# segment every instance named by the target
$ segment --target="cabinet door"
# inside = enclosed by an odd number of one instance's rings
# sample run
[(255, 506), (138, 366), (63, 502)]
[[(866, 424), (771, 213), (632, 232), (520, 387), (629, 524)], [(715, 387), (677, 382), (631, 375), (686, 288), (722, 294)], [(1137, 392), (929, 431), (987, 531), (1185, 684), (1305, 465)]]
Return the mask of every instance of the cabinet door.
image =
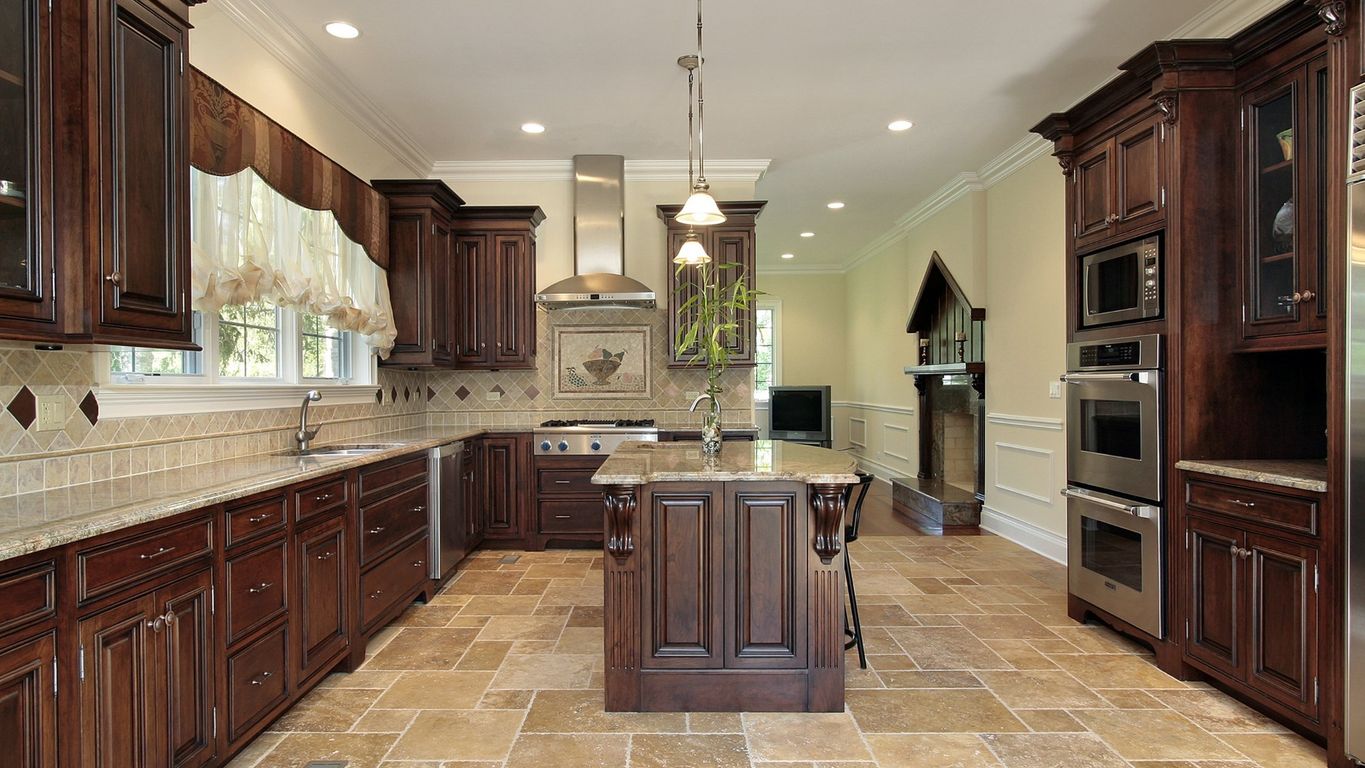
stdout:
[[(670, 292), (666, 298), (669, 321), (669, 360), (674, 363), (684, 364), (692, 361), (698, 347), (695, 343), (681, 350), (677, 348), (680, 327), (692, 321), (697, 315), (696, 310), (692, 308), (680, 313), (678, 308), (699, 293), (698, 269), (684, 265), (681, 269), (670, 260), (677, 254), (685, 239), (687, 231), (670, 227), (668, 231), (668, 244), (667, 249)], [(699, 235), (709, 254), (711, 246), (708, 235), (702, 231)]]
[(529, 251), (529, 238), (524, 235), (494, 234), (492, 238), (493, 278), (491, 299), (495, 317), (494, 339), (495, 345), (492, 356), (493, 366), (527, 363), (531, 358), (529, 338), (534, 334), (533, 278), (526, 267)]
[(211, 591), (213, 587), (212, 571), (204, 570), (198, 574), (169, 585), (156, 593), (155, 602), (160, 618), (152, 617), (152, 636), (158, 674), (153, 685), (160, 689), (161, 731), (168, 740), (169, 765), (190, 768), (208, 763), (216, 753), (214, 725), (216, 650)]
[(492, 537), (519, 537), (522, 533), (521, 515), (520, 442), (516, 437), (497, 436), (484, 439), (482, 460), (483, 478), (482, 486), (486, 515), (486, 535)]
[(1104, 239), (1111, 234), (1113, 223), (1117, 221), (1113, 160), (1113, 142), (1109, 141), (1084, 152), (1077, 157), (1073, 171), (1074, 201), (1074, 219), (1073, 230), (1076, 247), (1079, 249), (1092, 242)]
[(490, 332), (486, 325), (493, 322), (487, 311), (486, 282), (484, 278), (487, 244), (487, 238), (481, 235), (457, 235), (454, 240), (457, 299), (455, 338), (455, 363), (462, 367), (483, 367), (490, 360), (486, 343)]
[(726, 668), (804, 668), (806, 664), (807, 593), (806, 586), (807, 516), (803, 497), (806, 487), (803, 483), (755, 490), (750, 483), (725, 486), (725, 605), (726, 627), (725, 664)]
[(432, 226), (432, 232), (428, 274), (430, 341), (430, 352), (433, 365), (448, 366), (454, 362), (453, 314), (452, 303), (455, 291), (452, 257), (452, 235), (445, 223), (437, 223)]
[(1311, 716), (1317, 715), (1316, 679), (1318, 658), (1317, 553), (1315, 548), (1250, 533), (1247, 538), (1250, 586), (1248, 683), (1253, 687)]
[(724, 550), (722, 524), (722, 485), (669, 483), (646, 493), (640, 533), (646, 544), (637, 550), (643, 552), (641, 589), (644, 668), (663, 669), (721, 668), (724, 664), (723, 622)]
[(1214, 523), (1197, 516), (1190, 516), (1187, 523), (1190, 539), (1188, 555), (1189, 621), (1186, 654), (1239, 678), (1243, 672), (1245, 639), (1243, 625), (1245, 610), (1243, 562), (1237, 553), (1241, 546), (1243, 534), (1235, 529)]
[(347, 589), (345, 523), (344, 518), (338, 517), (297, 533), (294, 550), (297, 559), (293, 573), (299, 574), (298, 595), (295, 603), (297, 615), (293, 622), (296, 627), (298, 670), (295, 680), (303, 681), (319, 670), (319, 666), (348, 645)]
[[(724, 265), (736, 265), (733, 269), (720, 269), (719, 284), (723, 292), (743, 280), (751, 290), (754, 283), (754, 233), (751, 226), (733, 228), (721, 226), (712, 228), (708, 247), (713, 259), (713, 266)], [(741, 364), (752, 363), (755, 343), (755, 306), (735, 317), (740, 327), (727, 335), (726, 343), (730, 364)]]
[(157, 704), (161, 695), (155, 651), (158, 641), (154, 631), (154, 620), (159, 614), (154, 596), (149, 594), (141, 598), (120, 604), (80, 621), (77, 628), (81, 651), (82, 681), (79, 691), (80, 701), (80, 765), (92, 768), (132, 768), (166, 765), (162, 736), (166, 733)]
[(471, 551), (481, 543), (486, 533), (487, 525), (486, 507), (482, 490), (482, 445), (478, 440), (466, 441), (463, 471), (463, 505), (468, 545)]
[(1313, 204), (1301, 197), (1302, 174), (1298, 163), (1310, 143), (1304, 135), (1302, 118), (1303, 104), (1300, 70), (1295, 70), (1247, 93), (1243, 98), (1246, 193), (1245, 233), (1246, 321), (1244, 332), (1247, 337), (1293, 332), (1300, 321), (1300, 252), (1307, 238), (1295, 209)]
[(1304, 307), (1304, 330), (1320, 332), (1326, 329), (1329, 292), (1329, 239), (1328, 228), (1332, 213), (1328, 210), (1330, 173), (1328, 168), (1329, 156), (1329, 107), (1332, 96), (1327, 58), (1323, 56), (1309, 64), (1305, 86), (1307, 94), (1306, 121), (1310, 128), (1307, 134), (1307, 157), (1311, 159), (1306, 168), (1308, 179), (1304, 187), (1311, 192), (1312, 205), (1297, 211), (1299, 224), (1311, 239), (1311, 245), (1306, 244), (1300, 284), (1312, 294), (1301, 294)]
[(49, 633), (6, 649), (0, 649), (0, 745), (4, 745), (4, 763), (19, 768), (55, 768), (57, 761), (56, 697), (53, 674), (55, 651), (54, 635)]
[(0, 189), (0, 324), (9, 327), (8, 319), (20, 320), (27, 328), (35, 320), (44, 331), (56, 334), (53, 283), (52, 139), (51, 28), (49, 4), (40, 0), (7, 1), (0, 10), (0, 178), (11, 183), (10, 188)]
[(433, 311), (430, 292), (435, 288), (429, 284), (426, 228), (428, 217), (419, 212), (391, 213), (389, 223), (391, 263), (387, 272), (393, 303), (394, 323), (397, 333), (392, 354), (407, 362), (425, 359), (433, 338), (430, 321)]
[(1121, 133), (1115, 138), (1116, 186), (1118, 229), (1122, 232), (1143, 227), (1160, 216), (1163, 210), (1162, 191), (1164, 180), (1163, 173), (1164, 165), (1162, 152), (1164, 123), (1160, 115), (1149, 118)]
[(101, 298), (97, 332), (116, 337), (140, 336), (145, 331), (150, 339), (190, 340), (190, 312), (185, 303), (189, 272), (188, 224), (189, 172), (184, 53), (186, 30), (148, 0), (115, 0), (98, 4), (101, 49), (99, 59), (98, 182), (101, 199), (98, 217), (98, 276)]

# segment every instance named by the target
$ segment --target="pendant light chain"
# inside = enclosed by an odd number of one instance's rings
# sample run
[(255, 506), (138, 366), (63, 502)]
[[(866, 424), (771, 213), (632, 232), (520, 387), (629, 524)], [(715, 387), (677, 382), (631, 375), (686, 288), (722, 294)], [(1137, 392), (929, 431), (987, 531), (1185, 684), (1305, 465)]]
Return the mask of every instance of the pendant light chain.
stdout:
[(697, 101), (697, 139), (698, 173), (694, 189), (707, 190), (709, 186), (706, 181), (704, 146), (704, 64), (703, 41), (702, 0), (697, 0)]
[(694, 81), (695, 74), (694, 70), (688, 69), (688, 78), (689, 95), (688, 102), (688, 130), (689, 146), (688, 151), (689, 193), (695, 184), (694, 165)]

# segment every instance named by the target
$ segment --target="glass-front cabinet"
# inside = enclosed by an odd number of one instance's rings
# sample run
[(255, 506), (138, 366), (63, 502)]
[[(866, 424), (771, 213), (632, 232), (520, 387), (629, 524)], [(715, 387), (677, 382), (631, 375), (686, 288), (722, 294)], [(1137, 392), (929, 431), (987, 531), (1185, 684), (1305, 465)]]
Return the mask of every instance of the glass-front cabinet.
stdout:
[(51, 140), (50, 21), (46, 0), (0, 0), (0, 324), (39, 327), (56, 321), (52, 281), (51, 192)]
[(1243, 94), (1245, 209), (1243, 282), (1244, 286), (1243, 336), (1250, 346), (1316, 346), (1325, 343), (1326, 294), (1324, 290), (1326, 247), (1324, 206), (1326, 197), (1327, 64), (1325, 56), (1282, 72)]

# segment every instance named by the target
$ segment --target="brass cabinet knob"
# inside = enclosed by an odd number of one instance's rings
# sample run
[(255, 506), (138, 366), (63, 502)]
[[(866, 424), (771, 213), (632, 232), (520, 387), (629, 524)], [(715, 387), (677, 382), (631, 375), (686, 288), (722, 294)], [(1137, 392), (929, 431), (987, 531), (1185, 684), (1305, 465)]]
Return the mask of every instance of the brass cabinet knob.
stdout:
[(115, 271), (105, 277), (106, 281), (116, 286), (121, 285), (122, 279), (121, 272)]
[(1301, 298), (1303, 302), (1308, 302), (1313, 300), (1316, 298), (1316, 294), (1311, 290), (1304, 290), (1301, 294)]
[(1105, 219), (1105, 223), (1111, 225), (1118, 222), (1120, 217), (1117, 213), (1111, 214)]
[(1290, 298), (1292, 304), (1297, 305), (1303, 302), (1304, 298), (1302, 293), (1295, 291)]

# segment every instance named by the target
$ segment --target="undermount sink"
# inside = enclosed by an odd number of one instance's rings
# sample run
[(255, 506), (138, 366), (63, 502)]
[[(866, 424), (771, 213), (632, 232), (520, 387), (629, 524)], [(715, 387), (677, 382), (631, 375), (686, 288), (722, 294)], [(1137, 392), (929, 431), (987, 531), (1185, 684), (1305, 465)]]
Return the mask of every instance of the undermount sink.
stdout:
[(369, 444), (358, 444), (336, 445), (305, 449), (289, 449), (277, 453), (276, 455), (295, 457), (310, 457), (351, 456), (366, 455), (395, 448), (402, 447), (404, 443), (373, 443)]

